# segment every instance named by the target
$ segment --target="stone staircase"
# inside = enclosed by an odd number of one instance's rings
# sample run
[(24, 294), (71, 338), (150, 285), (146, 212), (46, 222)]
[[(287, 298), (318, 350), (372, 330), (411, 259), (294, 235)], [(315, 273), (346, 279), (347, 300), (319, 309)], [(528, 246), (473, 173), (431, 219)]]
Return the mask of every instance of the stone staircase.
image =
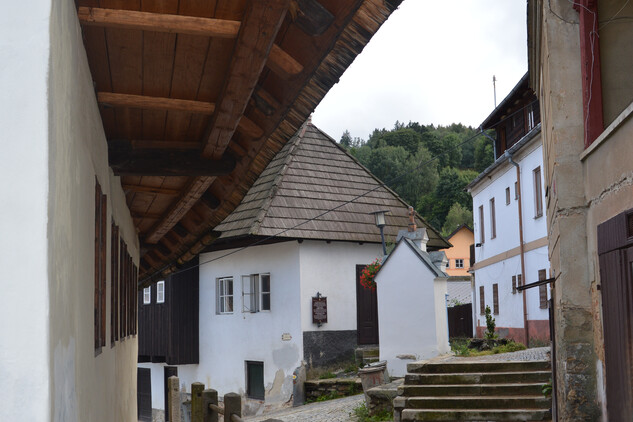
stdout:
[(399, 396), (394, 399), (394, 422), (421, 421), (551, 421), (551, 398), (544, 397), (541, 391), (542, 386), (551, 379), (550, 361), (499, 361), (459, 362), (451, 361), (432, 363), (413, 363), (408, 365), (404, 385), (398, 388)]

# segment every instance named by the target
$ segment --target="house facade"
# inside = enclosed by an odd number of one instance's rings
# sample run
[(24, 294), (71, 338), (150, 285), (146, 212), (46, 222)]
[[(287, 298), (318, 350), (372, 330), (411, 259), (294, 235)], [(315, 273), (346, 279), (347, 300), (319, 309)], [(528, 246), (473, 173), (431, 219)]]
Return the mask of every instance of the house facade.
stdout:
[(528, 25), (530, 84), (539, 97), (543, 112), (544, 184), (548, 193), (545, 210), (548, 222), (548, 244), (554, 281), (552, 293), (555, 325), (555, 367), (554, 388), (557, 416), (560, 421), (592, 420), (597, 421), (629, 420), (633, 419), (631, 331), (631, 253), (633, 195), (632, 136), (633, 82), (629, 76), (632, 70), (633, 28), (625, 23), (633, 13), (633, 5), (614, 1), (577, 1), (553, 0), (549, 2), (528, 1)]
[(426, 247), (427, 238), (425, 228), (408, 232), (404, 231), (394, 249), (383, 263), (375, 278), (378, 301), (378, 308), (380, 339), (379, 354), (380, 360), (386, 361), (389, 375), (395, 377), (404, 377), (407, 373), (407, 364), (420, 360), (425, 360), (450, 352), (447, 310), (447, 276), (446, 269), (447, 260), (444, 252), (427, 252)]
[(483, 129), (494, 129), (496, 133), (495, 150), (495, 162), (469, 184), (468, 189), (473, 197), (475, 260), (472, 270), (474, 275), (474, 323), (477, 335), (482, 336), (486, 328), (485, 307), (489, 306), (495, 319), (498, 333), (503, 337), (508, 337), (526, 344), (545, 343), (549, 341), (549, 318), (547, 285), (522, 291), (517, 288), (549, 277), (549, 263), (547, 251), (547, 227), (544, 212), (544, 193), (540, 116), (535, 95), (528, 88), (527, 74), (482, 124)]
[[(186, 384), (199, 380), (206, 380), (221, 393), (233, 391), (245, 396), (245, 411), (252, 414), (292, 404), (297, 395), (295, 377), (305, 373), (307, 368), (324, 367), (354, 360), (354, 351), (359, 345), (380, 343), (376, 293), (361, 286), (359, 280), (361, 268), (383, 255), (379, 231), (370, 212), (389, 208), (385, 230), (387, 239), (394, 239), (399, 229), (408, 225), (408, 206), (325, 134), (307, 122), (268, 166), (235, 211), (216, 228), (222, 233), (214, 244), (199, 256), (199, 363), (177, 366), (179, 378)], [(163, 387), (165, 366), (175, 366), (173, 361), (139, 363), (139, 367), (151, 369), (153, 408), (163, 408)], [(429, 249), (448, 246), (439, 234), (429, 227)], [(417, 223), (424, 227), (429, 226), (417, 215)]]
[(445, 253), (448, 260), (446, 271), (451, 277), (466, 277), (470, 278), (470, 253), (471, 247), (474, 243), (474, 231), (464, 223), (454, 230), (446, 239), (451, 243), (451, 247), (443, 250)]

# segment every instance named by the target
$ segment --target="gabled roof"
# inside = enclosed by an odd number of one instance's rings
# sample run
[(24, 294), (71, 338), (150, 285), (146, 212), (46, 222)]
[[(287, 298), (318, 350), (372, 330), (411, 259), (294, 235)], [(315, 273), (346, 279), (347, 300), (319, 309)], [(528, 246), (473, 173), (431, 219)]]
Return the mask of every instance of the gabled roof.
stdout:
[(429, 253), (424, 251), (417, 247), (414, 241), (406, 237), (402, 237), (394, 249), (384, 262), (379, 270), (379, 273), (393, 255), (403, 243), (407, 245), (427, 268), (433, 273), (435, 277), (448, 277), (448, 275), (442, 271), (436, 266), (435, 262), (441, 262), (445, 256), (445, 252), (433, 252)]
[(471, 232), (472, 233), (474, 233), (473, 229), (472, 229), (468, 224), (464, 223), (459, 226), (451, 233), (445, 238), (449, 240), (463, 228), (465, 228)]
[[(387, 209), (391, 212), (386, 219), (385, 235), (388, 241), (393, 241), (399, 230), (408, 227), (408, 205), (394, 192), (387, 188), (354, 158), (350, 155), (331, 138), (307, 121), (269, 164), (235, 210), (215, 228), (222, 233), (219, 240), (251, 236), (278, 236), (286, 238), (317, 239), (368, 242), (380, 243), (380, 233), (370, 212)], [(451, 246), (425, 221), (416, 214), (416, 224), (427, 229), (430, 248), (435, 249)], [(322, 214), (337, 206), (335, 211)]]

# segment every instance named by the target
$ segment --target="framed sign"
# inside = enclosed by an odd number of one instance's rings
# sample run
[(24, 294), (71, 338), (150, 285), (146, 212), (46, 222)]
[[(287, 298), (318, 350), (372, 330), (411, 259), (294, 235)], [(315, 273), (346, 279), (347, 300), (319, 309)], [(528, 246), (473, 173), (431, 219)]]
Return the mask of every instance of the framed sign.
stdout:
[(313, 323), (320, 325), (327, 322), (327, 298), (319, 295), (316, 297), (312, 297), (312, 313)]

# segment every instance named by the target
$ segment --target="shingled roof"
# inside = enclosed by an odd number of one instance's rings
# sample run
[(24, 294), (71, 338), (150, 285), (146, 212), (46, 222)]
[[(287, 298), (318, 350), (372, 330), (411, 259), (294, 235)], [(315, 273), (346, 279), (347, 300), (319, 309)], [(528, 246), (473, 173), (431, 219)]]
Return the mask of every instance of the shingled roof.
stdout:
[[(221, 232), (220, 241), (251, 236), (273, 236), (289, 238), (371, 242), (380, 243), (380, 235), (371, 212), (381, 210), (389, 210), (386, 221), (385, 234), (387, 241), (394, 241), (398, 231), (408, 226), (408, 205), (394, 192), (386, 187), (363, 166), (327, 135), (307, 121), (269, 164), (248, 192), (240, 204), (215, 230)], [(429, 224), (416, 214), (417, 227), (425, 227), (429, 236), (428, 247), (434, 250), (451, 246)], [(322, 215), (326, 211), (336, 207), (340, 208)]]

